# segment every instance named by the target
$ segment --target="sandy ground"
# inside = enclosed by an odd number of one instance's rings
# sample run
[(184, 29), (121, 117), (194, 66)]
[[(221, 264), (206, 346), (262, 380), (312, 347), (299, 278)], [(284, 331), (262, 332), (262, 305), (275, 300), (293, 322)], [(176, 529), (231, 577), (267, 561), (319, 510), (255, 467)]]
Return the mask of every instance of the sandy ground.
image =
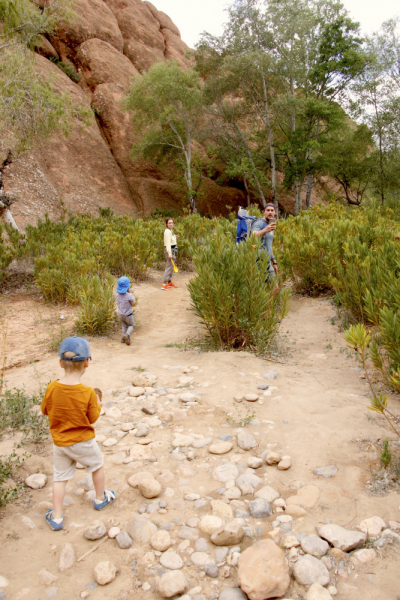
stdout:
[[(244, 352), (220, 352), (200, 353), (168, 346), (199, 335), (197, 319), (188, 309), (187, 274), (176, 276), (177, 290), (160, 291), (159, 275), (134, 287), (140, 300), (136, 312), (137, 325), (130, 348), (121, 344), (119, 331), (108, 338), (90, 340), (93, 360), (83, 382), (107, 390), (129, 386), (140, 368), (157, 375), (157, 386), (176, 387), (185, 367), (198, 367), (190, 374), (194, 379), (191, 391), (202, 394), (201, 405), (190, 407), (187, 417), (151, 431), (150, 438), (158, 443), (157, 462), (143, 467), (157, 475), (168, 469), (176, 475), (174, 481), (167, 484), (181, 503), (151, 517), (157, 524), (212, 512), (209, 506), (196, 511), (191, 502), (181, 501), (188, 491), (219, 499), (216, 489), (222, 485), (212, 479), (209, 470), (227, 459), (247, 467), (247, 458), (270, 448), (291, 456), (293, 466), (286, 472), (270, 467), (256, 471), (286, 498), (294, 493), (290, 486), (295, 481), (316, 485), (320, 490), (319, 503), (293, 525), (293, 532), (314, 533), (316, 524), (326, 518), (342, 526), (354, 529), (362, 519), (376, 515), (386, 520), (400, 521), (400, 497), (395, 492), (385, 496), (369, 496), (364, 488), (378, 462), (373, 444), (387, 435), (386, 431), (367, 415), (367, 386), (356, 361), (346, 356), (343, 335), (329, 320), (335, 312), (327, 299), (292, 298), (290, 313), (281, 326), (282, 346), (287, 349), (277, 363), (263, 360)], [(51, 444), (47, 443), (27, 461), (21, 476), (40, 471), (50, 476), (46, 488), (30, 493), (24, 504), (7, 506), (0, 521), (0, 574), (8, 579), (7, 599), (45, 600), (50, 592), (37, 574), (43, 567), (56, 575), (57, 599), (64, 600), (79, 598), (82, 591), (88, 591), (93, 599), (124, 598), (133, 593), (139, 598), (160, 599), (153, 586), (147, 593), (134, 585), (137, 578), (155, 584), (147, 569), (140, 562), (143, 549), (121, 550), (112, 539), (64, 574), (57, 572), (57, 555), (62, 544), (69, 541), (79, 557), (94, 544), (83, 537), (83, 527), (100, 515), (102, 519), (112, 518), (123, 527), (144, 503), (140, 493), (126, 485), (127, 478), (144, 466), (114, 465), (109, 461), (121, 445), (132, 444), (132, 436), (127, 436), (113, 448), (105, 449), (107, 482), (118, 494), (117, 503), (102, 513), (94, 513), (90, 503), (72, 494), (84, 471), (79, 471), (70, 485), (68, 494), (75, 502), (65, 509), (67, 526), (64, 532), (53, 533), (44, 522), (44, 509), (38, 506), (41, 501), (51, 501)], [(0, 298), (0, 311), (8, 317), (7, 364), (21, 365), (6, 370), (7, 386), (35, 391), (61, 375), (56, 354), (47, 349), (52, 332), (58, 330), (61, 314), (67, 331), (73, 321), (74, 309), (47, 307), (28, 294), (11, 293)], [(235, 434), (237, 425), (227, 423), (226, 413), (231, 412), (235, 421), (248, 410), (254, 411), (258, 423), (245, 427), (260, 441), (256, 451), (244, 452), (236, 446), (230, 454), (219, 457), (211, 456), (205, 448), (195, 451), (195, 459), (187, 465), (197, 474), (182, 481), (181, 463), (171, 459), (168, 451), (174, 431), (190, 432), (217, 439), (220, 434)], [(354, 600), (396, 600), (400, 599), (399, 556), (396, 548), (384, 549), (374, 562), (356, 568), (345, 580), (330, 572), (339, 592), (336, 598)], [(191, 587), (200, 585), (206, 598), (236, 584), (235, 568), (229, 577), (215, 582), (188, 568)], [(116, 580), (107, 586), (91, 589), (94, 565), (103, 560), (111, 560), (120, 569)], [(233, 404), (233, 394), (256, 391), (260, 383), (272, 383), (273, 391), (262, 402)], [(335, 465), (339, 472), (331, 479), (320, 478), (313, 474), (314, 467)], [(304, 598), (305, 589), (295, 585), (286, 598)], [(279, 373), (273, 383), (263, 379), (263, 372), (272, 369)], [(0, 454), (10, 450), (15, 440), (0, 441)], [(98, 430), (118, 425), (102, 417), (97, 426)], [(20, 521), (27, 515), (37, 527), (30, 529)], [(139, 574), (132, 574), (131, 560), (138, 558)], [(391, 406), (399, 413), (398, 400), (392, 397)], [(116, 400), (110, 392), (104, 401)]]

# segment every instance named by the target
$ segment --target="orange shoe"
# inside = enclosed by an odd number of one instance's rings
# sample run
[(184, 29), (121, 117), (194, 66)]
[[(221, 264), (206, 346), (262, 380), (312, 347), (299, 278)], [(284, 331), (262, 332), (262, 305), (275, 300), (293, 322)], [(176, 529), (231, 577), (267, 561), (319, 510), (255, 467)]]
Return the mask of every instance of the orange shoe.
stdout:
[(172, 281), (167, 284), (169, 288), (177, 288), (177, 287)]
[(161, 289), (162, 290), (168, 290), (169, 288), (169, 284), (162, 284)]

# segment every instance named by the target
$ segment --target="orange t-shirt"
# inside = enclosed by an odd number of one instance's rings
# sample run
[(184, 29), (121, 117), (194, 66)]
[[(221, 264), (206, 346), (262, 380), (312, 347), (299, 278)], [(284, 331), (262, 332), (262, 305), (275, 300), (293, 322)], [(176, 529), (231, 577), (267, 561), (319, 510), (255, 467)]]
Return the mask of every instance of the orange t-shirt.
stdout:
[(69, 446), (79, 442), (90, 440), (95, 437), (95, 431), (91, 424), (97, 421), (99, 417), (101, 409), (94, 389), (82, 384), (72, 385), (66, 385), (62, 384), (57, 381), (53, 381), (47, 388), (41, 406), (42, 413), (48, 415), (50, 430), (53, 440), (55, 446)]

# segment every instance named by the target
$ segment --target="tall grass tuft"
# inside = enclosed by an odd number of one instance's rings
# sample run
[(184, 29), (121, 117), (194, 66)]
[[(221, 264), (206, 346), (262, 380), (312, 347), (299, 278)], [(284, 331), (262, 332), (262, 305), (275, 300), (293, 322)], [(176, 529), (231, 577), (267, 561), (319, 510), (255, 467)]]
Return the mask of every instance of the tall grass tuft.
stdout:
[(114, 282), (112, 276), (101, 278), (97, 275), (90, 277), (82, 277), (80, 282), (79, 300), (81, 307), (75, 326), (78, 332), (82, 334), (93, 335), (100, 335), (105, 333), (115, 325), (116, 321), (115, 299), (113, 290)]
[(217, 232), (211, 237), (207, 238), (197, 247), (192, 248), (194, 264), (197, 276), (190, 281), (188, 285), (192, 303), (191, 309), (200, 319), (216, 347), (223, 348), (249, 348), (263, 353), (277, 330), (279, 319), (283, 318), (287, 311), (289, 290), (274, 292), (275, 282), (265, 283), (268, 261), (264, 252), (259, 252), (259, 241), (249, 240), (236, 246), (233, 242), (233, 235), (222, 226), (217, 226)]

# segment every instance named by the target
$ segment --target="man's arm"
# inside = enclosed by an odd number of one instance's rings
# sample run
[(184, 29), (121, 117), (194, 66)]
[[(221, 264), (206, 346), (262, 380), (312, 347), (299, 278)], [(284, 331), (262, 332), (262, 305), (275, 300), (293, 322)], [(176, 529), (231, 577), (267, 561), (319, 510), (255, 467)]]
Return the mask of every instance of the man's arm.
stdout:
[(252, 230), (252, 232), (256, 237), (260, 237), (264, 235), (264, 234), (275, 230), (276, 228), (276, 224), (274, 223), (270, 223), (272, 224), (269, 224), (264, 228), (260, 230)]

